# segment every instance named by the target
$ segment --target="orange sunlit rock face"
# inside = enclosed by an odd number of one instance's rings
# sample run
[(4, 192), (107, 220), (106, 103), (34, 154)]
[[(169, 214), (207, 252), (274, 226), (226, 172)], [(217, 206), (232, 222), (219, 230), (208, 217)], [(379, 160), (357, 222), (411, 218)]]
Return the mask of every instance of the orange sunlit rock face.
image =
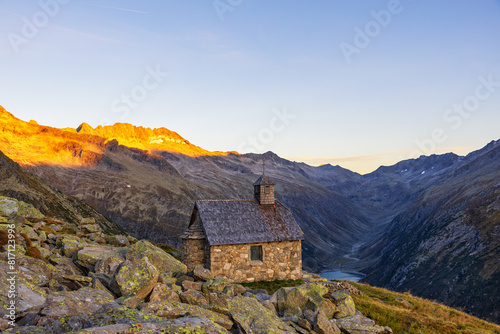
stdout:
[(124, 123), (118, 123), (111, 126), (99, 126), (94, 129), (85, 122), (76, 129), (59, 129), (40, 125), (35, 121), (25, 122), (15, 117), (0, 106), (0, 150), (17, 162), (24, 166), (48, 164), (69, 167), (87, 167), (94, 166), (100, 161), (106, 150), (106, 144), (114, 139), (121, 145), (148, 151), (153, 154), (163, 152), (183, 154), (191, 156), (214, 155), (226, 155), (229, 153), (219, 152), (210, 152), (192, 144), (176, 133), (164, 128), (154, 129), (139, 127)]

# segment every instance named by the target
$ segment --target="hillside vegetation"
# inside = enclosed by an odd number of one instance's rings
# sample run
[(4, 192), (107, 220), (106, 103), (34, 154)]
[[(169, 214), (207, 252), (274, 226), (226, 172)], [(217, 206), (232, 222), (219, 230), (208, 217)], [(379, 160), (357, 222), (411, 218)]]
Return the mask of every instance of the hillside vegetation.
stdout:
[(423, 333), (427, 334), (434, 333), (444, 334), (449, 333), (477, 334), (500, 333), (500, 326), (493, 324), (472, 316), (460, 311), (435, 302), (413, 296), (409, 293), (398, 293), (364, 284), (350, 282), (364, 294), (352, 296), (358, 309), (366, 316), (374, 320), (378, 324), (392, 328), (393, 332), (401, 334)]

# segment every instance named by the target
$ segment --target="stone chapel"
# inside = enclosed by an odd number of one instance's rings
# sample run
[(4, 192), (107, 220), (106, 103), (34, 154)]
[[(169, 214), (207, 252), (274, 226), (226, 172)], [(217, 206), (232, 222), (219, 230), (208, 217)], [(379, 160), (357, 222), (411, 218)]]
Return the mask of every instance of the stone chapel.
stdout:
[(195, 203), (188, 229), (182, 237), (182, 260), (191, 271), (197, 264), (201, 264), (215, 275), (223, 276), (232, 282), (245, 282), (282, 279), (298, 279), (302, 277), (302, 255), (301, 242), (304, 238), (303, 233), (290, 210), (274, 197), (274, 183), (264, 173), (254, 184), (254, 199), (244, 200), (200, 200)]

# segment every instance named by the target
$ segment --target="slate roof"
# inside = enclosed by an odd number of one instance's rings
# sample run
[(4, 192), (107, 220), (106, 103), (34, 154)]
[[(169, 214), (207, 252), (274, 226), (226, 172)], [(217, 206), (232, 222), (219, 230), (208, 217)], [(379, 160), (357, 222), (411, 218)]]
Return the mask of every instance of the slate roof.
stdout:
[(216, 245), (269, 242), (303, 240), (304, 238), (303, 233), (293, 216), (290, 210), (277, 200), (276, 205), (271, 207), (261, 207), (257, 200), (203, 200), (196, 202), (193, 215), (190, 226), (194, 223), (197, 211), (199, 216), (209, 244)]
[(259, 178), (254, 184), (254, 186), (263, 185), (275, 185), (269, 177), (264, 174), (263, 175), (259, 177)]

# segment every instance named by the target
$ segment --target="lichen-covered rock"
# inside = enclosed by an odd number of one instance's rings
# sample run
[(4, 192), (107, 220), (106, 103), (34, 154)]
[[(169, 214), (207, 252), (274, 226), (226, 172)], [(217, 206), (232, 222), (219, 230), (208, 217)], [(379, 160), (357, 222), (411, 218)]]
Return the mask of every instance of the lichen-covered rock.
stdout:
[(201, 291), (202, 289), (202, 283), (200, 282), (195, 282), (187, 280), (183, 280), (181, 284), (184, 290), (192, 290)]
[(228, 294), (227, 290), (225, 289), (228, 288), (232, 290), (229, 290), (232, 295), (243, 294), (249, 290), (249, 289), (239, 284), (230, 284), (224, 289), (223, 293)]
[(188, 333), (213, 334), (219, 334), (230, 333), (222, 327), (214, 323), (209, 319), (193, 317), (183, 317), (185, 318), (168, 320), (156, 322), (146, 322), (130, 324), (120, 324), (89, 328), (74, 332), (74, 334), (140, 334), (184, 334)]
[(28, 326), (24, 327), (18, 327), (11, 331), (10, 331), (6, 333), (21, 334), (48, 334), (57, 333), (55, 332), (46, 332), (48, 331), (44, 328), (42, 328), (34, 326)]
[(90, 287), (94, 289), (104, 291), (108, 293), (110, 293), (110, 292), (106, 287), (97, 277), (93, 276), (91, 276), (92, 280)]
[(45, 304), (40, 312), (41, 316), (52, 317), (57, 317), (72, 316), (84, 314), (89, 314), (95, 312), (102, 305), (112, 302), (114, 298), (110, 293), (93, 289), (88, 287), (86, 287), (77, 291), (63, 292), (54, 292), (48, 295)]
[(113, 255), (111, 256), (101, 260), (97, 263), (95, 264), (94, 268), (94, 272), (97, 273), (108, 274), (113, 275), (121, 263), (125, 260), (122, 256)]
[(0, 196), (0, 216), (12, 216), (16, 215), (31, 218), (43, 218), (44, 216), (40, 211), (35, 208), (30, 204), (11, 198)]
[(330, 320), (334, 323), (341, 329), (343, 333), (354, 334), (378, 334), (390, 332), (390, 330), (375, 324), (375, 321), (364, 316), (358, 311), (356, 311), (355, 315), (338, 319)]
[(222, 309), (228, 308), (228, 300), (231, 298), (226, 295), (221, 293), (217, 293), (211, 292), (207, 294), (209, 304), (217, 306), (221, 308)]
[(84, 287), (88, 287), (90, 286), (92, 282), (92, 278), (87, 276), (77, 275), (62, 275), (58, 280), (60, 284), (66, 287), (70, 290), (76, 290), (80, 289)]
[(87, 233), (101, 233), (102, 231), (101, 227), (99, 225), (95, 224), (93, 225), (86, 225), (82, 226), (82, 229)]
[(65, 257), (70, 257), (75, 254), (81, 249), (82, 249), (86, 246), (86, 242), (85, 242), (75, 235), (64, 234), (59, 236), (58, 235), (57, 245), (61, 247), (62, 247), (62, 251)]
[(212, 280), (207, 281), (202, 284), (202, 291), (205, 293), (215, 292), (218, 293), (222, 293), (228, 284), (228, 283), (227, 279), (218, 277)]
[(119, 296), (122, 296), (130, 294), (135, 294), (140, 299), (144, 299), (152, 290), (158, 281), (159, 276), (159, 272), (155, 266), (150, 262), (148, 257), (144, 257), (140, 259), (127, 260), (122, 263), (114, 274), (111, 284), (111, 288), (114, 293)]
[(26, 256), (18, 256), (16, 262), (17, 262), (18, 270), (17, 272), (19, 276), (23, 278), (27, 281), (35, 285), (42, 285), (58, 274), (58, 270), (51, 265), (42, 260)]
[(193, 270), (193, 275), (195, 279), (203, 281), (207, 281), (212, 279), (214, 278), (212, 272), (208, 269), (204, 268), (202, 265), (198, 264), (197, 264)]
[(37, 246), (33, 247), (36, 248), (40, 253), (42, 257), (46, 259), (52, 255), (51, 251), (43, 247)]
[(18, 201), (18, 205), (19, 209), (17, 215), (22, 216), (28, 218), (41, 219), (45, 217), (41, 212), (32, 205), (24, 202), (22, 201)]
[(237, 325), (246, 333), (295, 333), (295, 331), (286, 324), (272, 312), (260, 304), (255, 298), (251, 298), (240, 296), (236, 296), (228, 301), (229, 307), (229, 311)]
[(119, 247), (125, 247), (130, 245), (130, 242), (126, 236), (122, 235), (106, 235), (105, 240), (105, 241), (107, 244)]
[(72, 260), (66, 257), (60, 255), (56, 253), (52, 253), (48, 258), (49, 262), (53, 264), (56, 270), (62, 275), (83, 275), (83, 271), (78, 267), (74, 264)]
[[(44, 290), (23, 280), (19, 280), (17, 283), (17, 303), (16, 305), (17, 309), (16, 316), (21, 317), (28, 313), (36, 313), (42, 308), (46, 301), (46, 294)], [(7, 305), (7, 303), (3, 303), (3, 305)]]
[(19, 210), (19, 208), (17, 200), (1, 196), (0, 197), (0, 215), (7, 216), (11, 216), (17, 214)]
[(182, 292), (178, 295), (183, 303), (194, 305), (205, 305), (209, 304), (209, 302), (205, 296), (205, 295), (201, 293), (201, 291), (192, 290), (189, 290)]
[(79, 228), (85, 233), (91, 234), (92, 235), (96, 234), (96, 235), (101, 233), (102, 229), (99, 224), (96, 223), (94, 218), (83, 218), (80, 223), (80, 224)]
[(143, 313), (155, 315), (164, 318), (174, 319), (182, 317), (187, 314), (198, 317), (203, 317), (209, 319), (223, 327), (229, 330), (233, 327), (233, 322), (227, 316), (207, 310), (198, 306), (181, 303), (167, 300), (167, 301), (152, 303), (147, 303), (142, 305), (141, 310)]
[(50, 327), (57, 329), (61, 332), (71, 332), (91, 327), (98, 327), (119, 324), (132, 324), (142, 322), (162, 321), (161, 318), (149, 315), (146, 315), (135, 309), (121, 305), (115, 302), (111, 302), (101, 306), (94, 312), (90, 314), (84, 314), (60, 318), (53, 321)]
[(327, 299), (326, 300), (320, 303), (319, 311), (325, 315), (328, 319), (332, 319), (336, 313), (337, 312), (337, 308), (335, 304), (331, 301)]
[(182, 263), (169, 254), (145, 240), (141, 240), (130, 247), (126, 255), (126, 260), (137, 259), (141, 259), (148, 256), (149, 261), (158, 269), (160, 273), (169, 273), (172, 277), (180, 274), (186, 274), (187, 270), (187, 266)]
[(150, 296), (149, 297), (149, 302), (158, 302), (166, 300), (171, 300), (179, 302), (181, 301), (179, 296), (175, 291), (170, 288), (164, 283), (157, 283), (151, 292)]
[(315, 332), (319, 334), (340, 334), (341, 332), (339, 328), (337, 327), (335, 323), (329, 321), (327, 317), (321, 312), (318, 312), (318, 313), (315, 320), (314, 327)]
[(161, 273), (163, 274), (160, 274), (159, 282), (162, 283), (164, 283), (167, 287), (175, 292), (179, 292), (182, 290), (181, 286), (180, 286), (176, 284), (177, 280), (177, 279), (172, 277), (169, 275), (165, 273)]
[[(275, 297), (277, 300), (277, 308), (280, 315), (283, 315), (287, 310), (291, 310), (299, 308), (302, 311), (309, 309), (314, 311), (318, 311), (324, 307), (330, 307), (331, 305), (325, 302), (327, 300), (321, 296), (325, 295), (329, 290), (321, 284), (314, 284), (304, 284), (300, 286), (292, 288), (281, 288), (276, 292)], [(298, 311), (293, 313), (299, 313)]]
[(135, 294), (130, 294), (121, 297), (115, 300), (115, 302), (121, 305), (127, 306), (127, 307), (135, 309), (141, 304), (142, 300), (143, 299), (138, 298)]
[(339, 290), (332, 293), (332, 296), (335, 301), (336, 305), (336, 311), (334, 317), (338, 319), (352, 316), (356, 314), (355, 304), (352, 298), (347, 290)]
[(40, 240), (40, 238), (39, 236), (31, 226), (24, 224), (17, 223), (16, 226), (16, 228), (19, 233), (23, 233), (31, 240)]
[(121, 259), (120, 263), (124, 261), (124, 259), (119, 252), (119, 249), (113, 247), (99, 246), (89, 246), (91, 247), (86, 247), (78, 251), (77, 256), (77, 263), (82, 266), (90, 270), (94, 270), (95, 265), (100, 261), (104, 260), (108, 258), (113, 258), (117, 260)]

